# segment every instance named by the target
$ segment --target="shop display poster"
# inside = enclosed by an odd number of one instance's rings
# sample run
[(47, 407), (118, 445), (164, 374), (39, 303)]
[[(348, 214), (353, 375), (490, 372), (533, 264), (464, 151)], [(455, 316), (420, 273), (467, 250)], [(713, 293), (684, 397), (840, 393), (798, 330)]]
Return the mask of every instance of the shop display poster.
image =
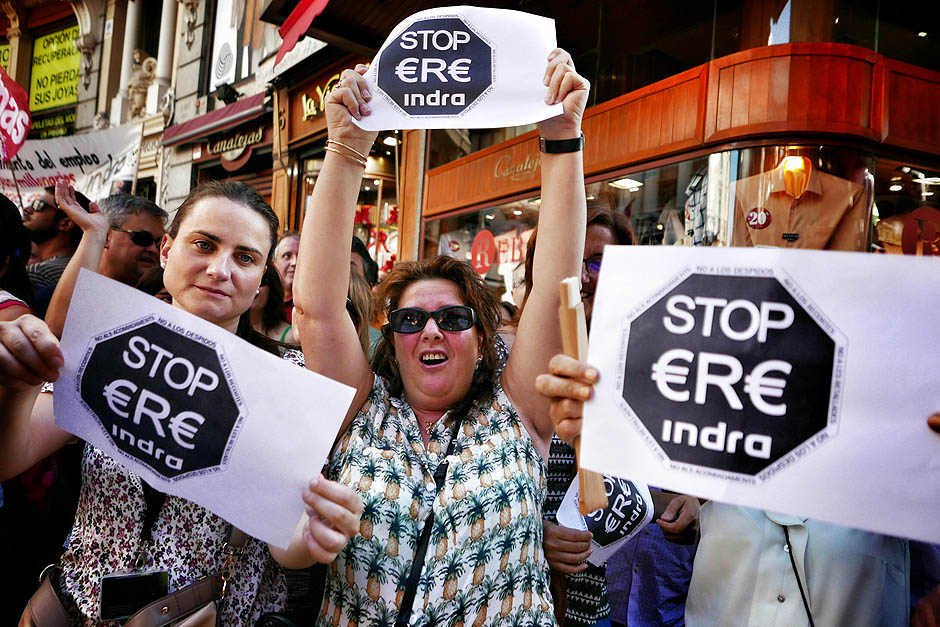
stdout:
[(414, 14), (395, 27), (372, 62), (365, 78), (372, 94), (370, 115), (354, 122), (365, 130), (410, 129), (488, 128), (531, 124), (563, 113), (562, 105), (547, 105), (544, 100), (547, 92), (543, 77), (549, 54), (556, 46), (554, 20), (518, 11), (462, 6), (431, 9)]
[(927, 417), (940, 409), (940, 283), (938, 258), (777, 249), (653, 247), (606, 247), (594, 305), (589, 360), (602, 373), (593, 397), (586, 405), (581, 451), (585, 468), (712, 500), (800, 516), (897, 536), (940, 543), (940, 435), (927, 428)]
[(185, 498), (203, 506), (251, 536), (286, 549), (303, 512), (302, 491), (321, 470), (354, 394), (353, 389), (261, 350), (221, 328), (142, 292), (83, 269), (75, 288), (61, 343), (65, 364), (53, 389), (56, 425), (100, 449), (161, 492)]
[(590, 513), (586, 516), (581, 515), (579, 509), (579, 478), (576, 476), (571, 483), (556, 514), (558, 524), (574, 529), (592, 532), (591, 546), (592, 552), (587, 561), (596, 566), (603, 566), (620, 547), (652, 521), (655, 508), (647, 484), (609, 476), (603, 477), (609, 506)]

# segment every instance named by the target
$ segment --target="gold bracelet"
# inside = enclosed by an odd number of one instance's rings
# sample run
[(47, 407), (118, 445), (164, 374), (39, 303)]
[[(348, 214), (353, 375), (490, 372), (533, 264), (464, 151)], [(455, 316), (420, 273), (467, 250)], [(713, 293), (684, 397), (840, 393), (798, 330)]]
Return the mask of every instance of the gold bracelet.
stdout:
[(327, 151), (333, 152), (339, 155), (352, 161), (358, 165), (364, 168), (366, 167), (366, 163), (364, 160), (360, 160), (350, 155), (344, 153), (330, 146), (326, 146), (325, 149)]
[(327, 139), (327, 145), (332, 143), (347, 149), (365, 161), (367, 159), (367, 155), (362, 154), (353, 148), (347, 145), (332, 139)]

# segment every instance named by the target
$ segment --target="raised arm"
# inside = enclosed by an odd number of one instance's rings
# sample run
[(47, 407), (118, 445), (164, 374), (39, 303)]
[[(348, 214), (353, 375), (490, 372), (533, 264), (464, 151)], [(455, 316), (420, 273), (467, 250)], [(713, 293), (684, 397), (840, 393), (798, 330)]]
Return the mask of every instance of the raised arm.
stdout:
[(317, 179), (310, 208), (304, 219), (293, 289), (295, 311), (293, 321), (309, 369), (356, 388), (357, 393), (339, 433), (343, 433), (373, 386), (371, 369), (345, 305), (347, 293), (355, 209), (365, 165), (357, 154), (368, 155), (377, 133), (360, 130), (351, 120), (369, 114), (368, 100), (372, 99), (361, 76), (367, 68), (361, 64), (355, 70), (345, 70), (341, 83), (327, 96), (326, 113), (329, 140), (323, 166)]
[[(558, 313), (559, 301), (559, 283), (563, 278), (580, 275), (585, 233), (586, 211), (582, 151), (557, 154), (542, 153), (540, 162), (541, 168), (542, 192), (538, 225), (538, 244), (533, 266), (533, 285), (520, 321), (508, 363), (503, 375), (503, 385), (530, 430), (531, 435), (541, 441), (540, 448), (547, 451), (553, 428), (547, 400), (535, 392), (536, 375), (547, 371), (550, 358), (562, 350)], [(570, 54), (557, 48), (552, 54), (545, 75), (545, 84), (549, 86), (546, 102), (564, 104), (564, 114), (539, 123), (540, 135), (547, 140), (560, 140), (580, 137), (582, 116), (587, 102), (589, 83), (575, 71)]]
[(110, 228), (107, 218), (101, 213), (95, 203), (91, 203), (88, 213), (77, 203), (73, 187), (60, 181), (56, 185), (56, 203), (83, 232), (79, 246), (67, 265), (57, 284), (46, 313), (45, 321), (55, 336), (61, 338), (71, 298), (81, 267), (97, 272)]
[(0, 322), (0, 480), (5, 480), (17, 475), (68, 443), (74, 437), (55, 426), (51, 394), (40, 394), (40, 386), (45, 381), (54, 381), (63, 362), (57, 340), (41, 320), (31, 315), (25, 315), (12, 322)]

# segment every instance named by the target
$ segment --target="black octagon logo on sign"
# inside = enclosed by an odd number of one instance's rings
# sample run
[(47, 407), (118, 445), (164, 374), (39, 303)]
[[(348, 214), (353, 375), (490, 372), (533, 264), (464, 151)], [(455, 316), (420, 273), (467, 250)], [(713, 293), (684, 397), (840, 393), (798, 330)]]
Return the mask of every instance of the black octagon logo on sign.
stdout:
[(241, 417), (240, 400), (233, 392), (228, 377), (229, 370), (223, 355), (214, 348), (186, 335), (183, 329), (173, 330), (149, 317), (136, 327), (103, 334), (90, 348), (79, 376), (81, 400), (94, 414), (117, 448), (165, 478), (171, 480), (213, 471), (224, 465)]
[(808, 311), (775, 276), (729, 276), (710, 274), (691, 274), (633, 317), (629, 327), (622, 394), (633, 413), (668, 460), (737, 475), (760, 475), (779, 462), (807, 452), (810, 440), (824, 441), (827, 427), (836, 423), (845, 347), (837, 332), (807, 300)]
[(639, 525), (643, 524), (651, 504), (646, 501), (632, 482), (619, 478), (605, 475), (604, 480), (609, 507), (589, 513), (585, 518), (588, 529), (592, 534), (592, 542), (599, 547), (606, 547), (633, 533)]
[(417, 20), (396, 37), (382, 52), (378, 62), (377, 85), (399, 109), (408, 115), (421, 116), (449, 116), (458, 115), (469, 109), (491, 89), (494, 81), (494, 52), (491, 44), (460, 17)]

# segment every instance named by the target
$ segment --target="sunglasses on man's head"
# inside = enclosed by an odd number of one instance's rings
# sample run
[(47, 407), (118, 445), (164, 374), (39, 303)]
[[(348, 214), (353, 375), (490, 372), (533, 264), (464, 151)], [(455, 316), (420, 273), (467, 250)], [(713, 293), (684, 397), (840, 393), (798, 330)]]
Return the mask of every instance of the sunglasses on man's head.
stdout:
[(408, 334), (420, 332), (424, 329), (429, 319), (433, 317), (438, 327), (443, 331), (456, 332), (470, 329), (475, 323), (477, 318), (473, 308), (458, 305), (445, 307), (432, 312), (428, 312), (422, 309), (414, 308), (403, 308), (392, 311), (389, 317), (390, 327), (394, 332)]
[(159, 240), (153, 236), (150, 232), (141, 230), (142, 231), (132, 231), (117, 227), (111, 227), (111, 230), (117, 231), (129, 234), (131, 240), (135, 245), (146, 248), (158, 242)]

